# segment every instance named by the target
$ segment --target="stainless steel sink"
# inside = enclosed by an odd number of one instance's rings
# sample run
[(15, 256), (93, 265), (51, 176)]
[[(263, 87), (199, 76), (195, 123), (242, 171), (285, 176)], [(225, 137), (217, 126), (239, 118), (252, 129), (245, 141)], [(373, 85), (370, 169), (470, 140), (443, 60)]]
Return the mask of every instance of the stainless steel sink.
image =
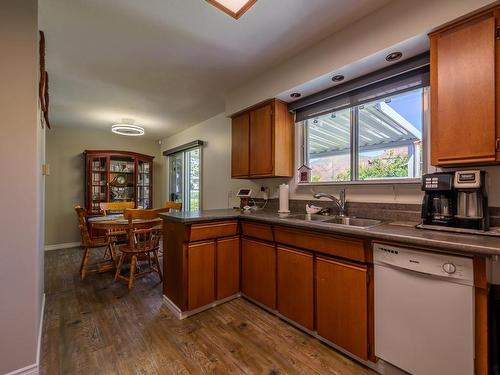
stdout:
[(324, 221), (328, 220), (332, 218), (332, 216), (328, 216), (315, 214), (310, 215), (308, 214), (291, 214), (286, 217), (286, 218), (293, 219), (308, 221)]
[(315, 221), (325, 223), (347, 226), (354, 227), (364, 228), (368, 228), (376, 226), (382, 224), (381, 220), (363, 218), (342, 216), (329, 216), (314, 214), (310, 215), (304, 214), (291, 214), (285, 218), (307, 221)]
[(357, 227), (364, 228), (368, 228), (376, 226), (382, 224), (381, 220), (361, 218), (351, 217), (336, 217), (322, 222), (327, 223)]

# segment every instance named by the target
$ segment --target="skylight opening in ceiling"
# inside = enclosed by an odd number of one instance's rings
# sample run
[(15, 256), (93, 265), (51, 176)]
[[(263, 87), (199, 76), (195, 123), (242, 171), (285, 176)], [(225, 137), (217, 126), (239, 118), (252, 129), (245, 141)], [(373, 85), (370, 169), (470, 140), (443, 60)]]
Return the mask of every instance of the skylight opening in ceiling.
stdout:
[(211, 4), (232, 17), (238, 19), (249, 9), (255, 4), (257, 0), (205, 0), (210, 4)]

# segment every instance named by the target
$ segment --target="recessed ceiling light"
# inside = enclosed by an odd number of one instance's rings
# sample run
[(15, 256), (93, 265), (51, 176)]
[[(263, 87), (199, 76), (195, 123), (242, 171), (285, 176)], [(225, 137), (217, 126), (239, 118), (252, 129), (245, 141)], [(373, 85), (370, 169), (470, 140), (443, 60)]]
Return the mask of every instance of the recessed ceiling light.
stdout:
[(301, 94), (297, 92), (293, 92), (295, 93), (292, 93), (289, 95), (293, 98), (297, 98), (301, 97)]
[(111, 126), (111, 131), (116, 134), (128, 136), (140, 136), (145, 134), (144, 128), (141, 127), (136, 125), (126, 124), (115, 124)]
[(257, 0), (205, 0), (210, 4), (216, 7), (227, 14), (236, 19), (238, 19), (248, 10), (255, 4)]
[(391, 62), (399, 60), (402, 56), (402, 53), (400, 52), (393, 52), (389, 54), (385, 57), (386, 61)]
[(332, 78), (333, 83), (334, 82), (338, 82), (343, 81), (345, 77), (342, 75), (339, 74), (334, 76)]

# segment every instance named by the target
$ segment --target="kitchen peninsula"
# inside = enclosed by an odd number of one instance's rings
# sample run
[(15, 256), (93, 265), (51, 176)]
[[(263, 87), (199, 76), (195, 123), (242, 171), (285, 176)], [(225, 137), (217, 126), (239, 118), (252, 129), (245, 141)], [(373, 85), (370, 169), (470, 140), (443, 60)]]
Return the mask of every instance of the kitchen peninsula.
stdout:
[(238, 210), (225, 209), (193, 212), (179, 212), (162, 214), (164, 225), (164, 267), (165, 273), (164, 298), (169, 308), (181, 319), (241, 296), (338, 349), (368, 365), (375, 363), (374, 344), (374, 278), (373, 243), (399, 245), (422, 251), (464, 255), (472, 259), (474, 267), (475, 313), (475, 340), (476, 366), (484, 365), (487, 336), (486, 313), (487, 306), (486, 291), (487, 287), (486, 266), (489, 257), (500, 255), (500, 237), (436, 232), (386, 222), (366, 228), (327, 223), (320, 220), (306, 220), (299, 214), (284, 216), (271, 212), (244, 213)]

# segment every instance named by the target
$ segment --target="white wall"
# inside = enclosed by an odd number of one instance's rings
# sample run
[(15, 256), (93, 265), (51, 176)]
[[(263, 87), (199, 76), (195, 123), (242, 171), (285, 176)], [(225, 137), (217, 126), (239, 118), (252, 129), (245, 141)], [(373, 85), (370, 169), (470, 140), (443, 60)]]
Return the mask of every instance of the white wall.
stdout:
[[(206, 142), (203, 151), (202, 180), (202, 189), (203, 209), (228, 208), (239, 204), (239, 200), (234, 196), (240, 187), (249, 187), (253, 189), (255, 197), (262, 197), (259, 189), (262, 185), (270, 188), (271, 197), (277, 197), (279, 183), (288, 183), (290, 187), (290, 199), (312, 199), (313, 193), (321, 191), (337, 194), (341, 187), (297, 186), (295, 178), (290, 179), (284, 178), (250, 180), (240, 179), (231, 179), (231, 120), (222, 113), (212, 118), (175, 135), (162, 140), (162, 151), (199, 139)], [(365, 202), (382, 202), (421, 203), (420, 185), (398, 185), (379, 186), (375, 185), (366, 186), (346, 186), (349, 200)], [(167, 158), (163, 157), (165, 175), (164, 180), (168, 182), (168, 167)], [(297, 159), (296, 165), (300, 164)]]
[(120, 150), (136, 152), (154, 156), (153, 165), (154, 170), (153, 181), (153, 207), (159, 207), (163, 206), (162, 162), (159, 151), (160, 147), (158, 141), (136, 137), (130, 137), (113, 134), (109, 129), (101, 130), (54, 126), (51, 130), (47, 132), (47, 162), (50, 166), (50, 175), (46, 177), (46, 216), (45, 240), (46, 245), (58, 245), (67, 243), (80, 242), (80, 237), (76, 217), (73, 207), (77, 204), (84, 206), (85, 174), (84, 159), (82, 153), (86, 150)]
[(273, 68), (248, 82), (228, 92), (226, 98), (226, 114), (231, 114), (265, 99), (276, 97), (280, 94), (297, 86), (334, 71), (342, 67), (416, 36), (426, 34), (433, 29), (454, 19), (493, 2), (492, 0), (395, 0), (387, 5), (336, 33), (326, 38), (319, 43), (301, 52), (294, 57)]
[[(426, 34), (433, 29), (495, 1), (489, 0), (395, 0), (384, 7), (328, 37), (316, 45), (302, 51), (297, 55), (257, 77), (247, 83), (228, 92), (226, 100), (226, 114), (229, 115), (265, 99), (275, 97), (286, 91), (353, 63), (366, 57), (416, 36)], [(352, 201), (377, 202), (421, 203), (422, 195), (419, 185), (367, 185), (357, 186), (351, 185), (346, 187), (348, 199)], [(309, 200), (314, 192), (322, 191), (337, 194), (342, 187), (308, 186), (298, 186), (292, 178), (290, 198)], [(500, 167), (488, 167), (489, 179), (490, 205), (500, 206), (500, 192), (498, 188), (500, 181)]]
[[(229, 91), (226, 100), (226, 116), (270, 97), (275, 97), (283, 92), (398, 43), (429, 31), (492, 2), (491, 0), (407, 0), (403, 1), (395, 0), (388, 5), (326, 39), (244, 85)], [(256, 192), (261, 185), (271, 187), (271, 196), (276, 197), (278, 184), (286, 182), (290, 184), (290, 198), (295, 199), (311, 199), (314, 193), (320, 191), (337, 194), (341, 188), (346, 188), (348, 200), (361, 202), (402, 203), (421, 203), (422, 195), (419, 184), (360, 185), (338, 186), (297, 186), (295, 179), (239, 180), (230, 180), (230, 120), (222, 114), (190, 128), (176, 135), (163, 140), (162, 151), (197, 139), (208, 141), (204, 153), (203, 190), (204, 208), (221, 208), (237, 204), (237, 199), (228, 200), (227, 195), (236, 191), (238, 187), (252, 187)], [(489, 178), (490, 206), (500, 206), (500, 192), (497, 187), (500, 182), (500, 167), (487, 167)]]
[(0, 157), (2, 161), (0, 192), (2, 212), (0, 219), (0, 248), (2, 259), (0, 267), (0, 374), (37, 364), (37, 347), (43, 287), (43, 181), (40, 167), (44, 157), (44, 133), (40, 127), (38, 112), (38, 43), (37, 0), (2, 0), (0, 4), (0, 43), (3, 52), (0, 61), (0, 106), (1, 120)]
[[(197, 140), (201, 140), (205, 142), (202, 152), (202, 209), (228, 208), (240, 203), (233, 196), (240, 187), (250, 187), (257, 191), (259, 187), (258, 182), (254, 182), (247, 180), (231, 180), (231, 120), (222, 113), (185, 130), (162, 140), (161, 148), (162, 152), (166, 150)], [(168, 166), (167, 157), (162, 156), (164, 165), (164, 175), (163, 180), (167, 182), (165, 189), (168, 187)]]

